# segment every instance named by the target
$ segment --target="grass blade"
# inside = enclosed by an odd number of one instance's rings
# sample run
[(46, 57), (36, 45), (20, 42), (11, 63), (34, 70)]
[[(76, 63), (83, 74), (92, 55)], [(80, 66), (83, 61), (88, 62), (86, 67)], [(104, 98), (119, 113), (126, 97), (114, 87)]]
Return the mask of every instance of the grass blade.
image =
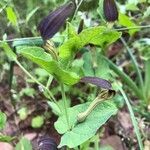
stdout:
[(123, 96), (128, 108), (132, 122), (134, 129), (138, 142), (140, 150), (141, 150), (145, 149), (143, 147), (141, 136), (137, 122), (135, 116), (131, 105), (127, 96), (122, 88), (118, 85), (120, 91), (122, 95)]

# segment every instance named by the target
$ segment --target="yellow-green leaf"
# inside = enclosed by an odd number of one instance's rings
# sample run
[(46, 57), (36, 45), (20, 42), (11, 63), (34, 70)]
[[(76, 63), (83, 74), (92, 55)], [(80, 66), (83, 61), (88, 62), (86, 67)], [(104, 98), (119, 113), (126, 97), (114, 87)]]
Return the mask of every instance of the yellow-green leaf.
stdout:
[(21, 54), (25, 57), (29, 59), (40, 66), (41, 68), (45, 69), (48, 73), (53, 75), (53, 76), (58, 79), (57, 80), (64, 83), (68, 85), (72, 85), (77, 83), (80, 79), (80, 78), (77, 74), (73, 72), (69, 72), (63, 69), (62, 68), (57, 61), (53, 60), (51, 56), (49, 55), (51, 54), (46, 53), (42, 48), (34, 46), (33, 47), (29, 46), (25, 46), (27, 47), (22, 48), (20, 51)]
[[(123, 26), (131, 28), (129, 27), (136, 27), (137, 26), (129, 17), (124, 14), (119, 13), (121, 14), (119, 14), (119, 19), (118, 23)], [(129, 34), (132, 35), (136, 32), (140, 30), (138, 29), (131, 29), (133, 30), (129, 30)]]
[(11, 25), (17, 26), (17, 17), (15, 13), (15, 12), (12, 7), (7, 7), (6, 10), (8, 20), (13, 24)]
[(97, 46), (101, 46), (102, 47), (110, 44), (114, 42), (119, 38), (120, 38), (121, 34), (121, 33), (114, 30), (110, 29), (107, 28), (102, 26), (97, 26), (99, 27), (93, 27), (83, 30), (79, 35), (72, 38), (71, 38), (67, 41), (61, 46), (59, 48), (59, 55), (61, 59), (69, 61), (67, 60), (69, 60), (83, 47), (88, 44), (92, 44)]
[(68, 130), (68, 125), (66, 120), (65, 115), (60, 116), (55, 125), (56, 130), (61, 134), (65, 134), (61, 137), (61, 141), (59, 145), (59, 148), (64, 146), (68, 146), (69, 148), (73, 148), (78, 146), (79, 145), (80, 145), (95, 135), (97, 131), (112, 115), (116, 114), (118, 109), (117, 108), (112, 100), (108, 100), (110, 101), (105, 101), (98, 105), (91, 113), (86, 119), (84, 122), (80, 123), (77, 124), (77, 115), (80, 113), (85, 111), (89, 105), (89, 103), (81, 104), (68, 109), (69, 119), (69, 123), (72, 128), (71, 130)]
[(17, 58), (16, 54), (15, 54), (8, 44), (8, 43), (1, 41), (0, 42), (0, 47), (3, 48), (6, 54), (10, 60), (15, 61)]

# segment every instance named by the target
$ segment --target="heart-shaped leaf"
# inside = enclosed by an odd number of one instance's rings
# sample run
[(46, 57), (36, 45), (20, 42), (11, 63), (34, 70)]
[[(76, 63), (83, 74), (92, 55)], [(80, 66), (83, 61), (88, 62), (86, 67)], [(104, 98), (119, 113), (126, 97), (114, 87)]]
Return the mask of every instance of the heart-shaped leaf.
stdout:
[(77, 124), (77, 115), (82, 112), (83, 112), (88, 108), (89, 104), (90, 103), (87, 103), (79, 105), (73, 107), (68, 110), (69, 118), (69, 123), (72, 128), (71, 130), (68, 130), (68, 127), (66, 119), (64, 115), (60, 117), (59, 118), (55, 124), (55, 127), (57, 131), (61, 134), (65, 134), (61, 137), (61, 141), (59, 145), (59, 148), (66, 145), (67, 146), (70, 148), (74, 148), (83, 143), (92, 137), (101, 126), (113, 115), (117, 113), (117, 108), (112, 100), (108, 100), (110, 101), (104, 101), (96, 107), (86, 119), (84, 122), (80, 123)]
[(83, 47), (88, 44), (92, 44), (97, 46), (101, 46), (108, 45), (114, 42), (119, 38), (120, 38), (121, 34), (121, 33), (114, 30), (109, 30), (108, 28), (101, 26), (97, 26), (99, 27), (94, 27), (83, 30), (79, 35), (72, 38), (71, 38), (67, 41), (61, 46), (59, 48), (59, 56), (63, 59), (67, 60), (73, 57), (76, 52), (77, 52)]
[(29, 59), (40, 66), (41, 67), (47, 71), (47, 72), (51, 74), (60, 81), (68, 85), (72, 85), (78, 82), (80, 78), (79, 78), (78, 74), (77, 76), (74, 72), (69, 72), (61, 68), (61, 66), (54, 60), (52, 60), (52, 56), (51, 58), (50, 54), (46, 53), (42, 48), (34, 46), (35, 47), (29, 47), (31, 46), (27, 47), (27, 46), (23, 48), (20, 51), (21, 54), (25, 57)]

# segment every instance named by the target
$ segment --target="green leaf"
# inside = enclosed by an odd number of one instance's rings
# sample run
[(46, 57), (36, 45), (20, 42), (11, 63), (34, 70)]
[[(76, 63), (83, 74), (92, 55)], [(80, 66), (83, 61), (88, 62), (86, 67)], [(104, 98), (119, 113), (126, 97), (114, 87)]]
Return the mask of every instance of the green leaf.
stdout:
[(44, 123), (44, 117), (42, 116), (37, 116), (33, 118), (31, 124), (32, 127), (35, 128), (41, 128)]
[(30, 37), (28, 40), (28, 38), (24, 40), (23, 38), (18, 39), (13, 41), (12, 45), (13, 49), (15, 47), (17, 49), (21, 49), (18, 47), (27, 45), (30, 46), (42, 46), (43, 44), (43, 39), (42, 41), (41, 37), (37, 38), (30, 39)]
[(15, 61), (17, 58), (16, 54), (15, 54), (8, 44), (6, 42), (0, 41), (0, 47), (3, 48), (6, 54), (10, 60)]
[(92, 58), (91, 51), (87, 52), (86, 51), (83, 55), (84, 64), (83, 65), (83, 71), (85, 76), (95, 76), (94, 67), (93, 68)]
[(102, 21), (107, 22), (105, 20), (104, 11), (103, 4), (104, 6), (103, 2), (104, 4), (104, 0), (99, 0), (99, 6), (97, 10), (97, 11), (100, 16), (102, 20)]
[(18, 144), (16, 145), (15, 150), (32, 150), (32, 146), (29, 140), (23, 137), (24, 138), (20, 138), (22, 139), (18, 142), (20, 143), (16, 143)]
[(81, 77), (85, 76), (84, 75), (83, 71), (82, 67), (83, 69), (83, 64), (84, 62), (82, 58), (82, 57), (79, 59), (75, 59), (72, 61), (71, 66), (68, 70), (74, 72), (75, 72)]
[(68, 34), (68, 38), (71, 38), (77, 36), (77, 33), (74, 27), (71, 23), (67, 22), (67, 28)]
[(79, 35), (72, 38), (71, 38), (67, 41), (61, 46), (59, 48), (59, 55), (62, 59), (67, 60), (71, 59), (81, 48), (88, 44), (92, 44), (98, 46), (102, 46), (102, 47), (110, 44), (114, 42), (119, 38), (120, 38), (121, 34), (122, 33), (112, 30), (111, 30), (107, 28), (102, 26), (97, 26), (99, 27), (94, 27), (83, 30)]
[(77, 83), (79, 80), (80, 79), (78, 75), (73, 72), (69, 72), (65, 70), (63, 70), (61, 66), (54, 60), (52, 60), (52, 57), (47, 53), (43, 51), (45, 50), (39, 47), (25, 47), (20, 50), (22, 51), (20, 51), (23, 56), (29, 59), (40, 66), (41, 68), (45, 69), (48, 73), (53, 75), (58, 80), (68, 85), (72, 85)]
[(136, 50), (137, 48), (140, 53), (140, 57), (146, 61), (150, 60), (150, 38), (142, 38), (138, 40), (136, 40), (133, 44), (133, 46)]
[(147, 10), (144, 12), (143, 19), (144, 19), (148, 18), (150, 15), (150, 6), (148, 8), (147, 6)]
[(126, 6), (126, 10), (137, 11), (140, 9), (136, 6), (138, 5), (132, 4), (127, 4)]
[(59, 148), (66, 145), (67, 146), (70, 148), (74, 148), (83, 143), (92, 137), (103, 124), (113, 115), (117, 113), (117, 109), (115, 105), (112, 100), (108, 100), (110, 101), (105, 101), (98, 105), (91, 113), (86, 119), (83, 123), (78, 123), (77, 125), (77, 115), (81, 112), (85, 111), (89, 105), (89, 103), (87, 103), (79, 105), (73, 107), (68, 110), (69, 116), (69, 123), (72, 128), (69, 132), (66, 119), (64, 115), (60, 117), (59, 118), (55, 124), (55, 127), (59, 134), (64, 134), (61, 139), (61, 141), (59, 145)]
[(1, 130), (5, 127), (7, 118), (5, 114), (2, 112), (0, 112), (0, 130)]
[(13, 137), (5, 135), (0, 135), (0, 142), (10, 142), (16, 137)]
[(149, 104), (150, 106), (150, 91), (149, 93), (150, 89), (150, 58), (149, 60), (145, 62), (145, 76), (144, 89), (145, 94), (147, 98), (147, 104)]
[(36, 93), (35, 89), (27, 87), (25, 88), (23, 88), (20, 93), (20, 96), (24, 96), (25, 95), (30, 97), (34, 97), (34, 96)]
[(17, 17), (12, 7), (7, 7), (6, 10), (8, 20), (15, 26), (17, 26)]
[[(59, 100), (58, 102), (57, 100), (57, 104), (53, 102), (49, 101), (47, 102), (50, 107), (51, 107), (52, 111), (55, 115), (62, 116), (60, 115), (65, 114), (65, 111), (64, 104), (63, 100)], [(70, 102), (72, 102), (68, 99), (66, 99), (66, 103), (67, 107), (70, 107)]]
[[(132, 20), (131, 21), (129, 17), (124, 14), (119, 13), (121, 14), (119, 14), (119, 19), (118, 23), (123, 26), (128, 27), (136, 27), (137, 26)], [(128, 31), (130, 35), (132, 35), (136, 32), (140, 30), (138, 29), (133, 29)]]
[(127, 4), (132, 4), (137, 5), (138, 4), (140, 0), (127, 0)]
[(61, 111), (59, 107), (58, 108), (58, 104), (57, 106), (56, 103), (49, 101), (47, 102), (48, 104), (51, 108), (53, 113), (59, 116), (61, 115)]
[(111, 79), (111, 75), (110, 71), (111, 71), (107, 62), (102, 58), (100, 53), (99, 52), (95, 52), (95, 56), (93, 58), (93, 55), (91, 51), (87, 51), (89, 52), (85, 52), (83, 55), (84, 63), (83, 67), (84, 75), (87, 76), (94, 76), (99, 77), (104, 79), (109, 80)]
[[(47, 82), (48, 76), (50, 78), (51, 76), (51, 82), (53, 80), (53, 76), (51, 75), (45, 70), (41, 68), (35, 68), (34, 73), (35, 71), (36, 78), (37, 78), (39, 82), (43, 83)], [(32, 79), (31, 82), (34, 82)], [(49, 80), (50, 82), (50, 79)]]
[(107, 62), (101, 57), (100, 53), (98, 54), (97, 52), (97, 66), (95, 70), (95, 75), (98, 77), (100, 77), (104, 79), (108, 80), (112, 79), (111, 72), (111, 71)]
[(26, 119), (28, 115), (28, 111), (27, 107), (23, 107), (17, 111), (18, 114), (21, 120), (25, 120)]

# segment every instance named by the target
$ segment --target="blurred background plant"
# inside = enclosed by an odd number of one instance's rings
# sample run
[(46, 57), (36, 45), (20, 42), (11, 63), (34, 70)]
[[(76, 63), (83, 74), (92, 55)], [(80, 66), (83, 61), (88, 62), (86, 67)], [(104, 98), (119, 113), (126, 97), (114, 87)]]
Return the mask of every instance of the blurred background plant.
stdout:
[[(118, 22), (115, 23), (114, 28), (118, 29), (121, 28), (132, 28), (132, 30), (128, 30), (126, 29), (122, 30), (123, 34), (123, 42), (119, 40), (110, 46), (104, 49), (96, 48), (97, 52), (94, 57), (92, 51), (87, 51), (87, 49), (83, 49), (83, 57), (80, 59), (80, 52), (78, 58), (74, 60), (72, 64), (72, 69), (80, 74), (91, 75), (96, 74), (115, 83), (116, 79), (124, 82), (121, 84), (130, 97), (133, 108), (139, 121), (139, 125), (142, 132), (144, 141), (149, 140), (149, 136), (148, 132), (150, 111), (150, 78), (149, 80), (150, 72), (150, 36), (148, 27), (150, 23), (150, 0), (126, 0), (128, 1), (118, 0), (117, 5), (119, 9), (119, 17)], [(14, 38), (38, 37), (39, 35), (37, 30), (37, 26), (43, 17), (47, 16), (47, 14), (62, 4), (68, 2), (65, 0), (45, 0), (41, 1), (37, 0), (28, 0), (24, 1), (10, 0), (0, 0), (0, 40), (7, 40), (11, 45)], [(35, 86), (34, 81), (26, 76), (19, 68), (16, 64), (14, 67), (14, 73), (12, 81), (11, 94), (11, 102), (14, 106), (21, 120), (28, 118), (30, 118), (29, 124), (34, 128), (39, 128), (43, 127), (44, 121), (47, 118), (51, 118), (51, 114), (46, 113), (50, 108), (45, 106), (45, 102), (39, 100), (44, 99), (41, 93), (43, 89), (39, 86)], [(84, 20), (84, 24), (83, 28), (105, 24), (101, 18), (99, 2), (98, 0), (85, 0), (82, 4), (72, 23), (73, 28), (77, 31), (82, 18)], [(62, 104), (60, 93), (60, 85), (59, 85), (53, 81), (53, 77), (49, 77), (49, 74), (44, 70), (40, 68), (36, 65), (19, 56), (18, 57), (24, 67), (32, 73), (40, 83), (47, 84), (47, 87), (51, 86), (52, 93), (58, 98), (60, 105)], [(68, 106), (70, 106), (87, 101), (91, 101), (97, 96), (97, 88), (93, 86), (81, 86), (79, 90), (78, 86), (69, 88), (65, 86), (65, 90), (67, 93)], [(7, 59), (4, 51), (0, 47), (0, 82), (1, 88), (10, 81), (8, 79), (11, 71), (10, 63)], [(59, 43), (63, 43), (68, 32), (63, 28), (53, 37), (53, 41)], [(103, 135), (105, 131), (100, 131), (99, 135), (95, 136), (79, 147), (85, 149), (93, 142), (97, 148), (98, 143), (97, 139)], [(121, 107), (124, 105), (123, 98), (119, 95), (117, 100)], [(111, 60), (111, 63), (99, 56), (100, 52), (110, 60)], [(6, 99), (2, 91), (0, 95), (0, 100)], [(130, 84), (131, 82), (126, 81), (126, 74), (134, 83)], [(57, 109), (53, 109), (53, 112), (58, 115), (59, 113)], [(123, 135), (127, 145), (128, 141), (126, 135)], [(117, 66), (123, 73), (124, 74), (118, 73)], [(51, 108), (55, 108), (52, 103), (48, 103)], [(44, 109), (44, 115), (40, 115), (40, 111)], [(93, 67), (96, 63), (98, 66), (97, 70)], [(76, 101), (70, 104), (70, 98)], [(95, 61), (91, 60), (91, 56), (97, 59)], [(136, 86), (135, 90), (131, 88), (133, 84)], [(140, 126), (140, 122), (144, 123), (144, 127)], [(134, 146), (134, 141), (132, 141), (130, 147)], [(16, 112), (12, 111), (9, 115), (11, 115)], [(37, 106), (31, 107), (33, 103)], [(144, 84), (141, 86), (140, 80)], [(136, 63), (132, 62), (136, 59)], [(49, 78), (49, 83), (46, 82)], [(19, 120), (19, 125), (22, 123)], [(44, 95), (48, 97), (47, 93)], [(35, 92), (38, 90), (39, 93)], [(112, 65), (116, 64), (116, 66)]]

